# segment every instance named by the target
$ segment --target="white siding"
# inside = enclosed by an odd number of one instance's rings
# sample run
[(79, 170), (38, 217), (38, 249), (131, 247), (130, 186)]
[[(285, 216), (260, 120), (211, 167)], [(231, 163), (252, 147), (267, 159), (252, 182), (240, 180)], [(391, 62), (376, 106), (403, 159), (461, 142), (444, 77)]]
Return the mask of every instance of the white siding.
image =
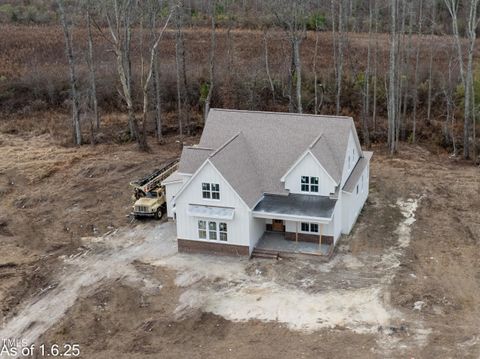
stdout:
[(353, 131), (350, 131), (348, 142), (347, 151), (346, 153), (344, 166), (342, 174), (342, 180), (341, 187), (343, 187), (355, 165), (359, 159), (359, 149), (354, 139), (354, 135)]
[[(360, 177), (356, 186), (351, 194), (350, 193), (342, 192), (342, 233), (349, 234), (359, 215), (369, 194), (369, 164), (368, 164)], [(357, 186), (358, 188), (358, 194), (357, 191)]]
[[(189, 204), (195, 204), (226, 207), (230, 207), (235, 209), (234, 217), (232, 221), (212, 220), (218, 222), (226, 222), (228, 227), (228, 242), (217, 242), (222, 243), (246, 246), (250, 246), (250, 229), (249, 231), (251, 213), (247, 206), (233, 190), (211, 163), (207, 162), (194, 178), (188, 183), (184, 189), (176, 199), (177, 234), (178, 238), (192, 240), (197, 240), (212, 243), (212, 241), (206, 240), (200, 240), (198, 237), (198, 219), (210, 220), (207, 218), (200, 218), (189, 216), (187, 210)], [(213, 183), (218, 183), (220, 187), (220, 200), (206, 199), (202, 199), (202, 182)]]
[[(308, 194), (315, 195), (327, 196), (335, 192), (335, 183), (329, 176), (325, 170), (314, 158), (309, 152), (305, 156), (291, 171), (285, 179), (285, 188), (292, 193)], [(319, 179), (319, 193), (305, 192), (301, 191), (301, 176), (318, 177)]]
[(173, 199), (178, 192), (180, 190), (184, 183), (182, 182), (174, 182), (165, 185), (166, 198), (167, 206), (167, 217), (172, 218), (173, 218)]
[(258, 218), (250, 217), (250, 255), (251, 253), (266, 229), (266, 221), (267, 220)]
[[(306, 220), (303, 222), (308, 223), (318, 223), (319, 225), (319, 230), (321, 225), (323, 225), (322, 231), (322, 235), (329, 236), (334, 236), (334, 226), (333, 221), (328, 224), (324, 224), (313, 221)], [(296, 231), (296, 222), (294, 221), (285, 221), (285, 224), (286, 232), (290, 232), (295, 233)], [(301, 230), (301, 225), (302, 221), (298, 221), (298, 233), (312, 234), (316, 234), (317, 233), (305, 232)]]

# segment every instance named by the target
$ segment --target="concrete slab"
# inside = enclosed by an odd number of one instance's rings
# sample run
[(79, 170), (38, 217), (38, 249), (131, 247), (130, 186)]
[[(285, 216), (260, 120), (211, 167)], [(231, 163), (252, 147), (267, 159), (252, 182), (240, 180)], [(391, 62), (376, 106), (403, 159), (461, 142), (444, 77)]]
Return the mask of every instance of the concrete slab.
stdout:
[(298, 242), (286, 240), (283, 233), (265, 232), (257, 244), (255, 248), (261, 249), (282, 252), (297, 253), (304, 254), (327, 255), (329, 254), (331, 246), (323, 244), (319, 246), (319, 245), (315, 243), (305, 242)]

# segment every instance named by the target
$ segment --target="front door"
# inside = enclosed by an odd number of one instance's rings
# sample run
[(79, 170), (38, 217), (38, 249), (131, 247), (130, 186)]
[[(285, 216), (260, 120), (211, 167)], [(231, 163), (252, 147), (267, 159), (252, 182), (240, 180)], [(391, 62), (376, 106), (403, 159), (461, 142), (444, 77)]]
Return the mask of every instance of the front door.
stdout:
[(274, 219), (272, 222), (272, 230), (274, 231), (281, 232), (285, 232), (284, 220), (280, 220)]

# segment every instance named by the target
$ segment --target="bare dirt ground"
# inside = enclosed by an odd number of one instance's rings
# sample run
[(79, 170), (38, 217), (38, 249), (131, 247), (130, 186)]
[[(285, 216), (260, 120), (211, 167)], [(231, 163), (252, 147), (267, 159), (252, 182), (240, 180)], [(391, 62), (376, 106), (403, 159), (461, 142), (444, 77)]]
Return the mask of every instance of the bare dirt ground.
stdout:
[(0, 329), (0, 337), (26, 338), (37, 343), (79, 343), (84, 358), (182, 358), (229, 357), (284, 358), (355, 357), (478, 358), (480, 354), (480, 268), (479, 264), (480, 214), (480, 170), (419, 147), (405, 146), (397, 158), (389, 158), (377, 147), (372, 165), (370, 198), (352, 234), (342, 239), (336, 255), (330, 263), (302, 260), (253, 260), (177, 254), (172, 223), (131, 222), (126, 216), (130, 209), (129, 181), (179, 153), (177, 145), (153, 146), (150, 154), (138, 153), (134, 145), (101, 145), (96, 147), (66, 148), (53, 144), (49, 135), (25, 136), (0, 134), (0, 306), (3, 325)]

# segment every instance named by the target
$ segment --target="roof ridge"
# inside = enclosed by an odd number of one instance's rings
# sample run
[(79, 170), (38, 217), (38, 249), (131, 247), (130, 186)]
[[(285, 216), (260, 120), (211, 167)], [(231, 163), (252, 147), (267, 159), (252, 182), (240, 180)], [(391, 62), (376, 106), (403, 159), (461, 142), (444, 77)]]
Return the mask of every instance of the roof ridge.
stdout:
[(211, 158), (213, 157), (226, 147), (229, 144), (241, 134), (241, 131), (240, 131), (237, 133), (229, 139), (217, 149), (212, 153), (209, 156), (209, 158)]
[(272, 114), (286, 116), (317, 117), (321, 118), (342, 119), (354, 119), (350, 116), (328, 115), (311, 114), (301, 113), (280, 112), (268, 111), (262, 111), (256, 110), (252, 111), (248, 110), (226, 109), (220, 108), (213, 108), (209, 110), (211, 111), (224, 112), (232, 112), (249, 113), (253, 113)]
[(213, 151), (215, 150), (212, 148), (200, 146), (194, 145), (191, 146), (185, 146), (186, 150), (187, 149), (204, 150)]
[(322, 137), (323, 136), (323, 132), (321, 132), (314, 140), (309, 146), (309, 149), (312, 149)]

